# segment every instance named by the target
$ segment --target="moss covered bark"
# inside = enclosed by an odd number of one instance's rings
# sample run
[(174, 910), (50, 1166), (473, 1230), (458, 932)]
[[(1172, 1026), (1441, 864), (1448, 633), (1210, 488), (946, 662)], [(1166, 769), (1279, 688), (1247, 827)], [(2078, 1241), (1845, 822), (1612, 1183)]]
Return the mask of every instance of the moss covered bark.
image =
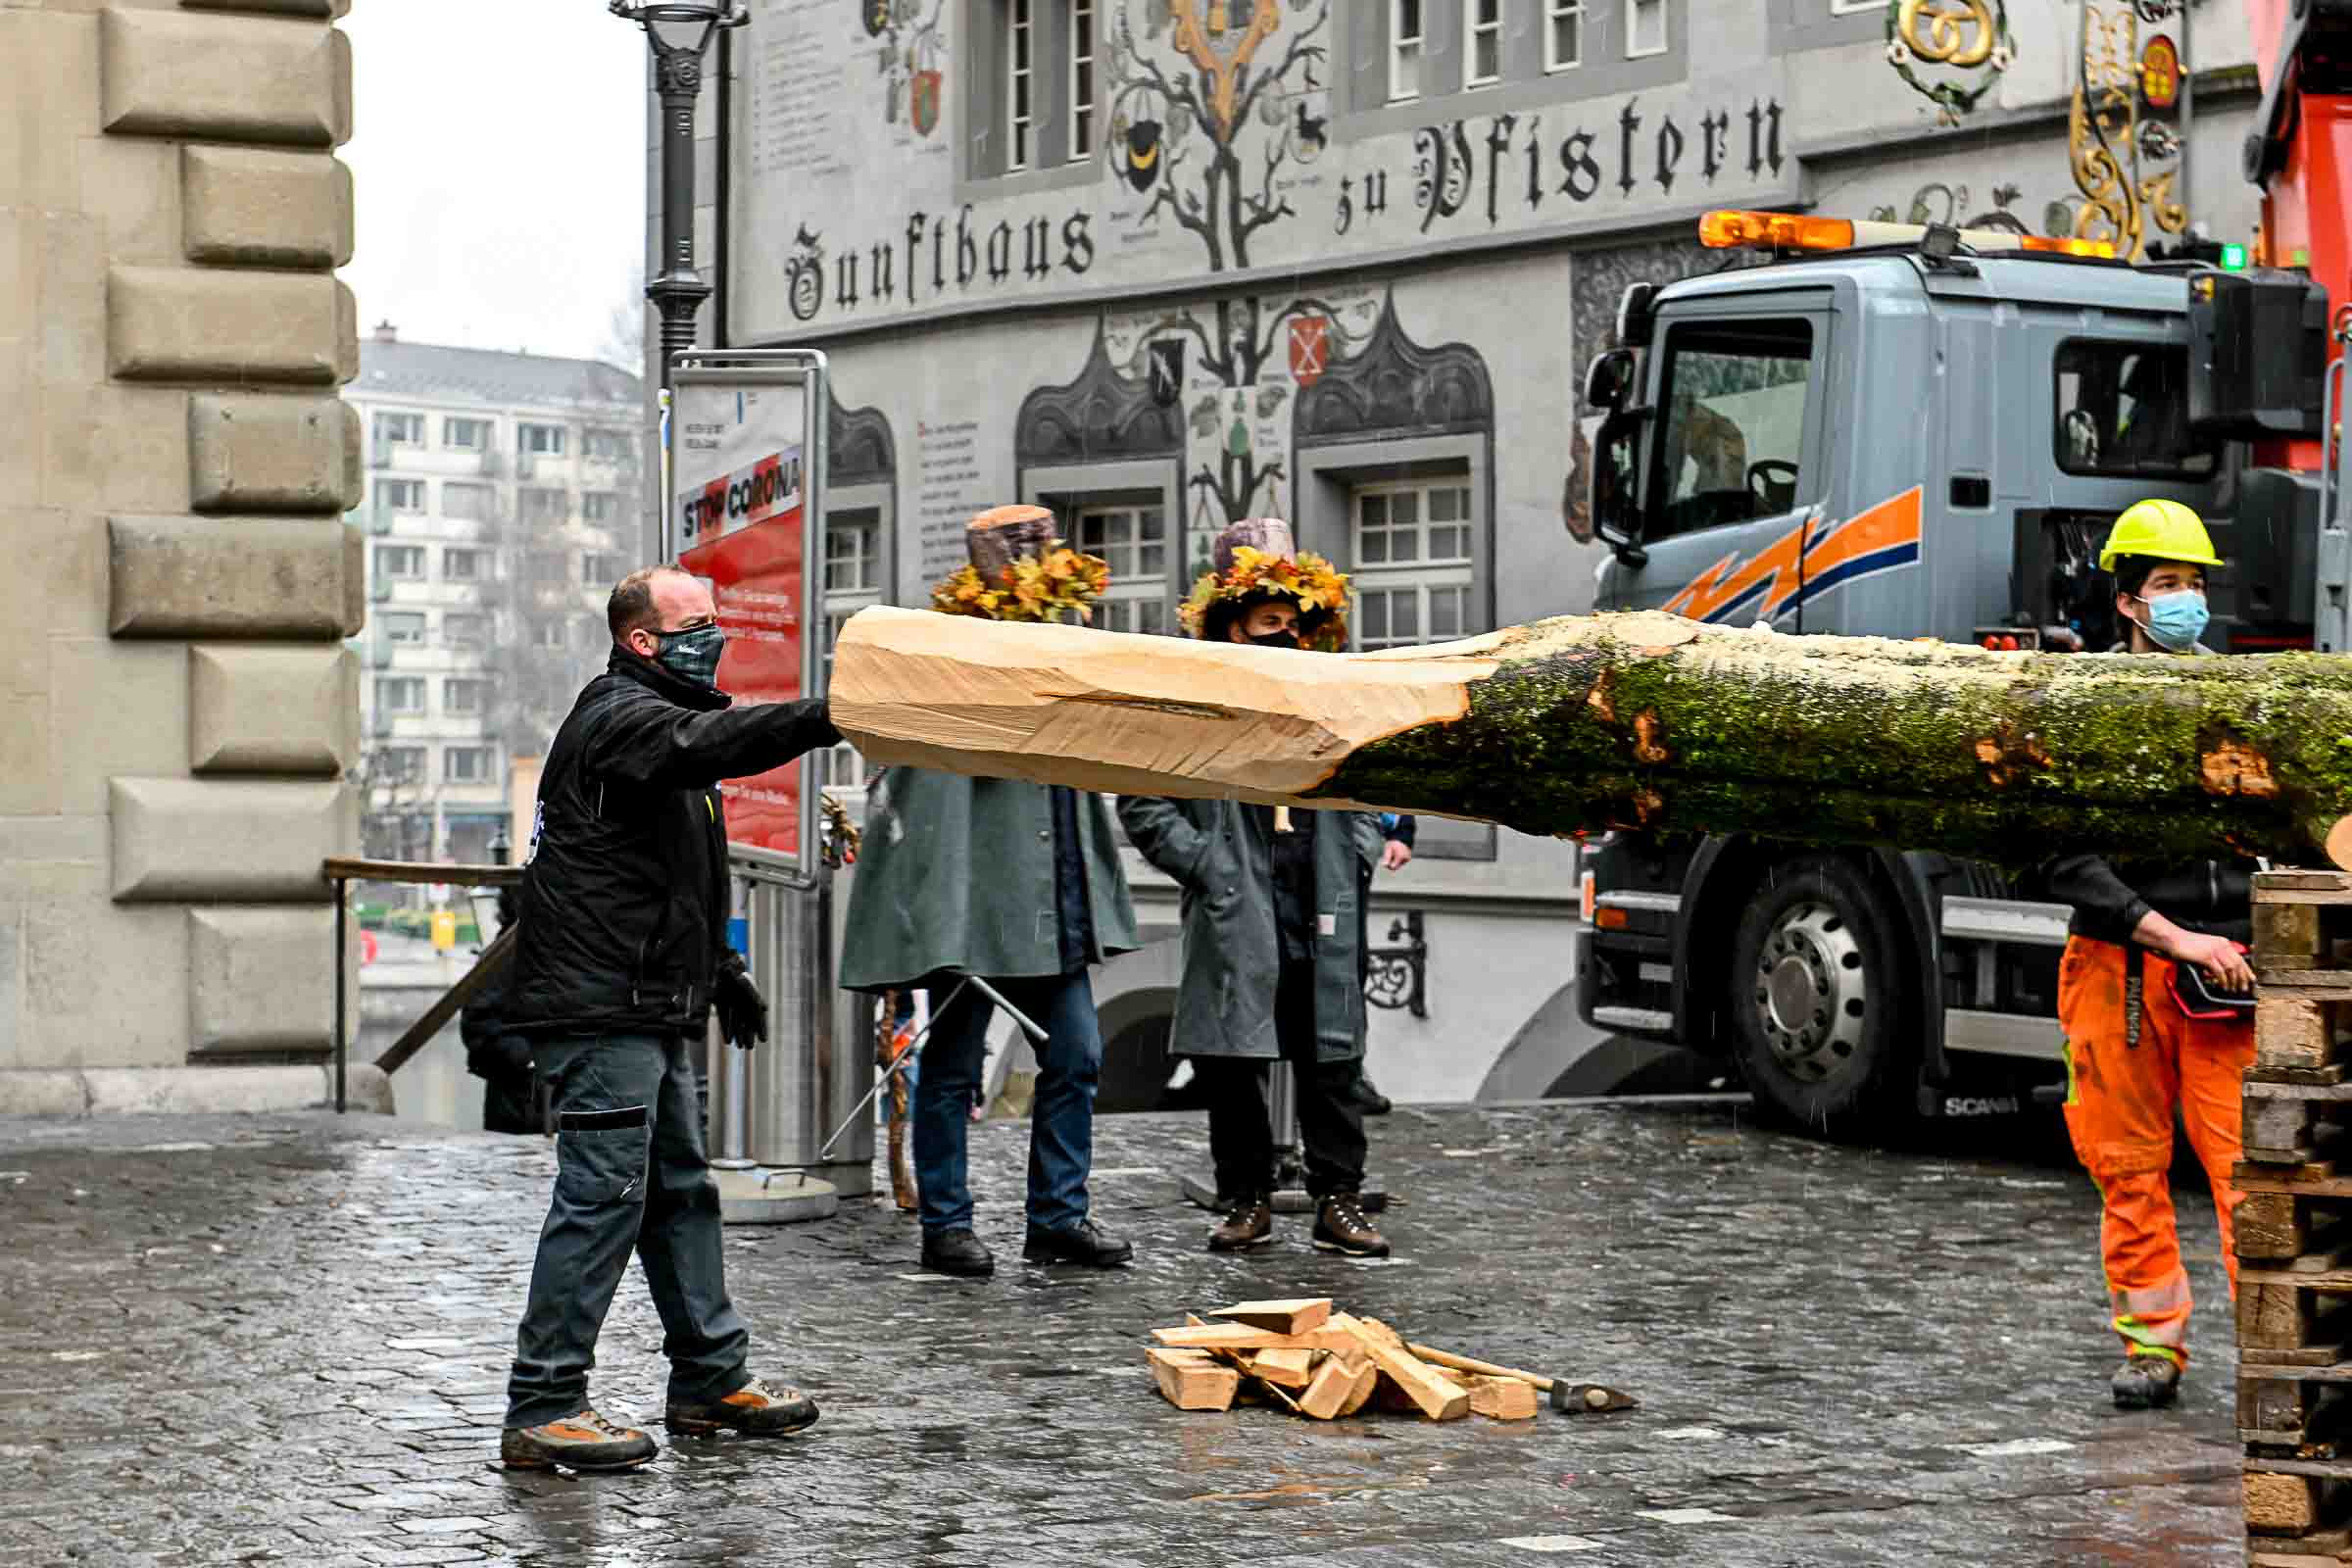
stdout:
[(1358, 746), (1309, 797), (1490, 820), (1537, 834), (1629, 826), (1658, 833), (1744, 833), (1814, 843), (1878, 843), (2021, 865), (2074, 850), (2168, 857), (2261, 856), (2295, 863), (2328, 864), (2328, 836), (2352, 811), (2352, 659), (2304, 655), (2191, 659), (1996, 654), (1945, 644), (1706, 630), (1669, 616), (1642, 614), (1566, 618), (1512, 629), (1478, 652), (1497, 667), (1470, 683), (1467, 714)]

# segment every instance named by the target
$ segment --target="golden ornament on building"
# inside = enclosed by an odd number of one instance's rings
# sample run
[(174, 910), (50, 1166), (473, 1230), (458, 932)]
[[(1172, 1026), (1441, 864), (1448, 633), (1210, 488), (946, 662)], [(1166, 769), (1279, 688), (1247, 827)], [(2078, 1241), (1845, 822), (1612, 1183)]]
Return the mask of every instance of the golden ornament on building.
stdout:
[(1231, 30), (1227, 0), (1212, 0), (1204, 21), (1197, 0), (1169, 0), (1174, 48), (1192, 61), (1207, 85), (1207, 109), (1216, 122), (1220, 142), (1231, 136), (1241, 74), (1260, 44), (1280, 28), (1279, 0), (1256, 0), (1248, 25), (1230, 48), (1220, 49), (1213, 43)]

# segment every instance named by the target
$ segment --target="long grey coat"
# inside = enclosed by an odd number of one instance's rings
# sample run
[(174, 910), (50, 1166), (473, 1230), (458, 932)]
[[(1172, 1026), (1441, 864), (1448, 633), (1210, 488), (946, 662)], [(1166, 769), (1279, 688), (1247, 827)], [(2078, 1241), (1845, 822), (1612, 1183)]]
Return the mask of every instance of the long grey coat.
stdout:
[[(1185, 1055), (1279, 1059), (1274, 1010), (1280, 956), (1268, 838), (1239, 804), (1229, 801), (1121, 797), (1118, 810), (1131, 841), (1147, 859), (1175, 880), (1182, 891), (1183, 964), (1170, 1051)], [(1377, 861), (1382, 841), (1374, 816), (1357, 810), (1317, 812), (1315, 855), (1315, 1005), (1318, 1060), (1354, 1060), (1362, 1052), (1364, 1005), (1359, 967), (1359, 876)]]
[[(883, 773), (870, 799), (846, 922), (839, 983), (848, 990), (874, 991), (911, 986), (951, 969), (996, 979), (1046, 976), (1061, 973), (1051, 799), (1047, 786), (894, 766)], [(1090, 963), (1138, 948), (1135, 920), (1109, 810), (1101, 796), (1080, 793), (1078, 810), (1094, 938)]]

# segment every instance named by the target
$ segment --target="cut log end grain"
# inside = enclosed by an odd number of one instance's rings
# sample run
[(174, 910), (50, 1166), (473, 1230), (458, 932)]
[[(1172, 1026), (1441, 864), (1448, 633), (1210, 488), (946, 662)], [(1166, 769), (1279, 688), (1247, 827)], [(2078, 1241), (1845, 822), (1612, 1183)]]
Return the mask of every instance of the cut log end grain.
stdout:
[(2201, 659), (2004, 654), (1948, 644), (1736, 632), (1654, 612), (1555, 618), (1451, 644), (1338, 656), (972, 619), (878, 607), (851, 618), (836, 645), (833, 719), (873, 760), (1124, 793), (1393, 809), (1490, 821), (1547, 836), (1618, 826), (1837, 844), (1881, 843), (2006, 863), (2127, 845), (2151, 858), (2247, 858), (2352, 868), (2352, 760), (2336, 744), (2352, 727), (2352, 660), (2308, 654)]
[(1532, 1385), (1521, 1380), (1478, 1375), (1470, 1380), (1468, 1387), (1471, 1410), (1475, 1413), (1493, 1419), (1508, 1421), (1529, 1420), (1537, 1415), (1540, 1403), (1537, 1392)]

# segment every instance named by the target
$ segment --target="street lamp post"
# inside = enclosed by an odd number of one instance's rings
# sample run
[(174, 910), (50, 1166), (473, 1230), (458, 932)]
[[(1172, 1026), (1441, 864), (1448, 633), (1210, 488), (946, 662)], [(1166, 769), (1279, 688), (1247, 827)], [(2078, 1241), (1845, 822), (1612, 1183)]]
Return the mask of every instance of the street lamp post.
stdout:
[(696, 266), (694, 233), (696, 108), (703, 80), (703, 56), (716, 30), (743, 25), (751, 20), (746, 0), (724, 0), (720, 3), (632, 3), (628, 0), (610, 0), (611, 13), (643, 25), (655, 61), (656, 84), (662, 107), (662, 248), (658, 272), (649, 281), (645, 293), (661, 313), (660, 382), (665, 394), (669, 389), (673, 355), (694, 346), (698, 312), (712, 290)]

